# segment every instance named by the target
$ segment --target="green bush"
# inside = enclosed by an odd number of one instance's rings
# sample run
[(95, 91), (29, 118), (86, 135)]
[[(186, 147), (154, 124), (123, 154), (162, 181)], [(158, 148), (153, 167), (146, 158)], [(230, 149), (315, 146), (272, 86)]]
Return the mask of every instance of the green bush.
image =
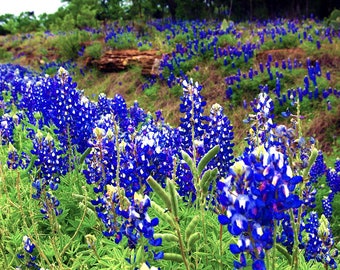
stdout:
[(111, 39), (107, 41), (107, 44), (110, 48), (115, 49), (136, 49), (137, 47), (137, 42), (138, 42), (137, 38), (134, 33), (128, 32), (130, 33), (125, 33), (117, 35), (115, 38), (111, 38)]
[(84, 31), (75, 31), (62, 36), (57, 37), (56, 44), (55, 44), (60, 55), (63, 60), (75, 59), (78, 57), (78, 53), (81, 48), (83, 43), (90, 40), (91, 36), (88, 32)]
[(94, 59), (99, 59), (101, 56), (103, 51), (103, 47), (101, 43), (100, 42), (96, 42), (91, 45), (87, 47), (86, 47), (85, 51), (85, 55), (89, 56)]
[(144, 90), (145, 95), (152, 99), (153, 100), (155, 100), (157, 98), (157, 94), (159, 90), (160, 86), (157, 84), (155, 84), (150, 87)]
[(284, 49), (295, 48), (299, 45), (299, 40), (297, 36), (298, 35), (292, 34), (287, 34), (289, 35), (281, 36), (282, 39), (281, 42), (279, 37), (276, 37), (275, 42), (272, 40), (266, 40), (266, 41), (261, 47), (262, 50), (280, 49)]
[(143, 44), (142, 46), (138, 47), (139, 52), (140, 51), (145, 51), (150, 50), (153, 48), (148, 44)]
[(11, 59), (12, 55), (12, 53), (8, 52), (6, 49), (1, 47), (0, 50), (0, 60), (5, 61), (7, 61)]
[(327, 21), (327, 24), (336, 30), (340, 30), (340, 10), (338, 9), (334, 9), (331, 13)]
[(187, 43), (187, 41), (193, 38), (193, 36), (188, 33), (180, 33), (182, 34), (177, 34), (173, 39), (173, 41), (172, 39), (173, 44), (179, 43), (183, 44), (183, 45)]
[(217, 47), (225, 47), (226, 45), (235, 46), (237, 44), (237, 40), (233, 35), (229, 34), (225, 34), (220, 36), (219, 35), (217, 43)]

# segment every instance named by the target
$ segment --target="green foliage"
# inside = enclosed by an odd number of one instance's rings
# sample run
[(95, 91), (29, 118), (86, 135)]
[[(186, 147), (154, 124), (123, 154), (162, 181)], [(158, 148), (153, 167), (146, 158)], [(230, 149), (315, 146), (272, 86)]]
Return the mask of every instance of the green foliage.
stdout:
[(85, 55), (86, 55), (94, 59), (99, 59), (101, 56), (103, 52), (103, 47), (101, 43), (99, 42), (94, 42), (94, 43), (86, 47), (85, 51)]
[(71, 14), (67, 14), (63, 17), (57, 17), (54, 22), (55, 23), (51, 24), (51, 30), (56, 31), (71, 31), (75, 29), (76, 27), (76, 21), (72, 15)]
[(160, 86), (157, 84), (153, 84), (153, 85), (149, 87), (144, 90), (144, 94), (150, 98), (150, 99), (155, 100), (158, 96), (158, 94)]
[(183, 90), (181, 86), (180, 85), (176, 85), (174, 86), (170, 89), (170, 93), (176, 97), (180, 97), (182, 94)]
[(68, 33), (67, 34), (58, 36), (55, 42), (55, 46), (57, 47), (58, 52), (61, 56), (63, 60), (75, 59), (78, 57), (78, 53), (81, 48), (83, 43), (90, 40), (91, 38), (90, 33), (83, 31), (76, 30), (76, 31)]
[(148, 44), (143, 44), (142, 46), (138, 47), (138, 50), (141, 51), (147, 51), (152, 49), (152, 47)]
[(299, 40), (296, 34), (288, 34), (284, 36), (281, 36), (281, 41), (277, 36), (275, 40), (273, 40), (271, 39), (266, 41), (261, 47), (261, 50), (281, 49), (283, 49), (296, 48), (299, 44)]
[(188, 42), (186, 41), (192, 40), (193, 38), (193, 34), (192, 32), (190, 33), (181, 33), (176, 35), (171, 41), (172, 42), (174, 43), (172, 44), (180, 43), (184, 45)]
[(225, 34), (220, 36), (219, 35), (217, 43), (217, 47), (224, 47), (229, 45), (230, 46), (235, 46), (237, 44), (237, 40), (234, 35), (230, 34)]
[(95, 18), (96, 13), (97, 11), (92, 8), (88, 5), (82, 5), (82, 7), (79, 13), (77, 14), (76, 19), (76, 24), (78, 28), (87, 27), (98, 27), (98, 24), (96, 19)]
[(1, 47), (0, 50), (0, 61), (7, 61), (11, 59), (12, 57), (12, 53), (7, 51), (5, 48)]
[(138, 41), (136, 36), (134, 33), (130, 32), (127, 33), (119, 34), (115, 37), (114, 37), (107, 41), (107, 44), (110, 48), (115, 49), (136, 49)]
[(335, 30), (339, 30), (340, 28), (340, 10), (338, 9), (334, 9), (331, 13), (328, 19), (327, 20), (327, 24), (333, 28)]
[(19, 16), (15, 17), (14, 15), (9, 14), (1, 15), (0, 20), (1, 27), (2, 31), (8, 32), (12, 34), (23, 33), (27, 33), (36, 31), (40, 29), (40, 24), (39, 20), (35, 17), (34, 12), (22, 12)]

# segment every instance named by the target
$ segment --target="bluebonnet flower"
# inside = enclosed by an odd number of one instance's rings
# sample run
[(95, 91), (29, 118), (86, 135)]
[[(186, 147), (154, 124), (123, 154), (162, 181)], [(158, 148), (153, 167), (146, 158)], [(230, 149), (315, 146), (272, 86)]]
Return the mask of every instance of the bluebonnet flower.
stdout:
[(332, 196), (327, 196), (322, 199), (322, 206), (323, 212), (325, 216), (328, 220), (331, 220), (333, 211), (332, 202), (330, 199), (332, 199), (333, 196), (331, 195)]
[[(105, 231), (103, 231), (104, 236), (108, 237), (115, 236), (115, 243), (120, 243), (125, 235), (128, 240), (128, 245), (130, 249), (135, 249), (138, 243), (138, 241), (142, 236), (147, 239), (150, 246), (158, 246), (162, 244), (162, 239), (154, 239), (154, 227), (158, 225), (158, 218), (151, 219), (148, 214), (147, 211), (150, 206), (150, 200), (147, 195), (143, 196), (136, 192), (131, 200), (125, 197), (124, 190), (123, 188), (116, 187), (112, 185), (106, 185), (103, 194), (104, 195), (91, 202), (95, 205), (98, 216), (101, 219), (105, 226)], [(156, 259), (161, 259), (163, 256), (163, 252), (154, 253)]]
[[(60, 183), (60, 175), (65, 174), (65, 168), (61, 157), (62, 151), (56, 149), (54, 145), (54, 141), (51, 135), (49, 134), (44, 138), (42, 132), (38, 131), (34, 140), (33, 141), (33, 149), (31, 153), (36, 156), (34, 163), (35, 166), (40, 169), (37, 175), (35, 176), (36, 180), (34, 180), (33, 185), (37, 190), (37, 194), (33, 195), (36, 199), (40, 198), (40, 192), (48, 187), (55, 191), (58, 187), (58, 183)], [(37, 188), (39, 181), (40, 190)]]
[(60, 206), (60, 203), (58, 199), (49, 192), (46, 192), (46, 196), (43, 200), (43, 206), (40, 210), (41, 214), (43, 214), (45, 219), (48, 219), (50, 216), (51, 211), (53, 211), (56, 217), (57, 216), (62, 215), (63, 211), (61, 208), (57, 208)]
[(13, 137), (14, 135), (14, 125), (13, 116), (12, 118), (8, 113), (2, 115), (0, 121), (1, 121), (0, 126), (0, 130), (1, 142), (2, 144), (6, 144), (10, 142), (13, 143), (14, 141)]
[(35, 247), (35, 246), (31, 241), (29, 237), (25, 235), (23, 238), (23, 242), (25, 251), (29, 253), (32, 253)]
[(334, 168), (331, 168), (327, 169), (326, 174), (326, 181), (330, 189), (330, 192), (327, 197), (323, 199), (322, 203), (325, 215), (330, 221), (332, 217), (332, 203), (336, 194), (340, 193), (340, 159), (338, 158), (336, 159)]
[[(87, 184), (95, 184), (94, 191), (97, 193), (103, 192), (104, 188), (107, 184), (113, 184), (116, 176), (117, 158), (117, 150), (115, 146), (116, 142), (115, 141), (114, 132), (110, 129), (108, 127), (106, 132), (103, 128), (98, 127), (94, 129), (94, 138), (89, 142), (91, 146), (91, 153), (87, 156), (85, 161), (88, 166), (83, 172), (86, 178)], [(105, 124), (108, 123), (108, 126), (114, 126), (113, 122), (110, 122), (110, 116), (104, 117), (100, 123), (102, 127), (107, 125)]]
[(54, 143), (53, 137), (49, 134), (44, 138), (42, 133), (38, 131), (34, 140), (33, 141), (33, 149), (31, 152), (33, 156), (34, 162), (35, 167), (39, 169), (35, 175), (32, 185), (35, 190), (35, 194), (31, 195), (35, 199), (40, 199), (43, 205), (41, 211), (45, 216), (45, 218), (49, 218), (50, 211), (48, 210), (53, 210), (56, 216), (60, 215), (62, 213), (62, 209), (58, 209), (59, 201), (47, 190), (57, 190), (60, 182), (60, 176), (66, 173), (65, 166), (61, 156), (62, 151), (56, 149)]
[(129, 207), (128, 213), (128, 217), (123, 223), (120, 229), (119, 233), (126, 236), (128, 239), (128, 244), (130, 248), (135, 248), (140, 237), (143, 236), (148, 240), (150, 245), (154, 246), (158, 246), (162, 244), (162, 238), (154, 239), (153, 237), (154, 231), (154, 227), (158, 225), (158, 218), (150, 219), (147, 211), (151, 204), (149, 197), (146, 194), (144, 197), (137, 193), (135, 193), (134, 198)]
[(244, 239), (243, 243), (249, 243), (248, 245), (240, 247), (235, 253), (249, 253), (256, 265), (262, 265), (265, 254), (265, 250), (271, 249), (273, 244), (273, 231), (275, 220), (279, 221), (283, 221), (285, 217), (285, 212), (289, 209), (298, 208), (302, 203), (298, 197), (293, 192), (297, 184), (302, 181), (302, 177), (292, 176), (292, 172), (288, 164), (288, 159), (281, 153), (276, 151), (274, 145), (267, 149), (262, 144), (254, 149), (251, 153), (246, 154), (230, 168), (229, 174), (225, 180), (222, 179), (218, 185), (220, 193), (219, 201), (226, 210), (226, 214), (219, 215), (219, 220), (222, 225), (228, 225), (228, 229), (233, 235), (240, 236), (240, 240)]
[(181, 142), (181, 147), (186, 151), (190, 150), (192, 146), (192, 138), (200, 138), (204, 133), (208, 125), (209, 118), (203, 115), (204, 109), (206, 103), (200, 93), (203, 87), (191, 80), (188, 82), (183, 80), (183, 96), (181, 97), (180, 112), (184, 114), (184, 117), (180, 119), (181, 121), (180, 128), (179, 128), (182, 141)]
[(19, 156), (17, 152), (17, 151), (14, 146), (10, 143), (9, 146), (8, 153), (8, 157), (7, 164), (8, 168), (13, 169), (17, 169), (19, 165)]
[(337, 264), (334, 258), (337, 253), (333, 254), (331, 253), (335, 243), (334, 242), (331, 230), (330, 225), (326, 217), (322, 215), (319, 222), (318, 215), (316, 212), (311, 212), (310, 216), (307, 220), (306, 229), (307, 234), (308, 232), (308, 241), (306, 247), (305, 257), (307, 261), (314, 259), (319, 262), (321, 262), (327, 265), (333, 269), (337, 269)]
[(316, 182), (317, 182), (318, 178), (319, 178), (326, 173), (326, 169), (327, 169), (326, 165), (324, 162), (323, 154), (322, 151), (319, 151), (316, 160), (312, 166), (310, 171), (309, 173), (310, 177), (310, 181), (306, 184), (309, 185), (310, 185)]
[(256, 144), (266, 143), (267, 144), (272, 141), (273, 133), (273, 129), (277, 125), (273, 122), (274, 114), (272, 113), (274, 108), (274, 104), (272, 100), (266, 93), (263, 92), (259, 94), (259, 98), (252, 103), (252, 107), (255, 114), (249, 115), (248, 120), (253, 122), (249, 131), (247, 139), (249, 146), (254, 148)]
[(327, 109), (328, 111), (332, 110), (332, 108), (331, 101), (329, 100), (327, 100)]
[(211, 109), (210, 113), (210, 117), (209, 126), (205, 135), (204, 142), (205, 147), (207, 152), (216, 145), (220, 145), (220, 150), (216, 157), (211, 161), (210, 166), (213, 167), (217, 167), (219, 170), (219, 177), (225, 177), (230, 167), (233, 163), (233, 148), (234, 144), (232, 142), (234, 135), (232, 131), (232, 126), (228, 117), (224, 115), (222, 106), (218, 104), (214, 104)]
[(22, 240), (25, 253), (23, 254), (17, 254), (17, 258), (20, 260), (21, 264), (20, 266), (16, 267), (16, 269), (21, 269), (21, 267), (24, 267), (30, 269), (42, 269), (37, 263), (37, 257), (34, 255), (33, 255), (35, 247), (30, 238), (26, 235), (24, 235)]
[(284, 216), (281, 222), (282, 227), (282, 231), (276, 236), (276, 241), (284, 246), (291, 255), (292, 253), (292, 252), (294, 244), (294, 232), (291, 219), (289, 215), (290, 214), (284, 214)]

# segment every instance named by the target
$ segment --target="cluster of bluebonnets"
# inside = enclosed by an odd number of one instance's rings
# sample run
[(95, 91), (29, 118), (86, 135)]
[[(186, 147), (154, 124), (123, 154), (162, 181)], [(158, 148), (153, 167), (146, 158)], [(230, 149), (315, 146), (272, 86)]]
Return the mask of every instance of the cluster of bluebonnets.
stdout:
[[(330, 80), (330, 73), (325, 70), (321, 72), (320, 64), (314, 60), (308, 60), (302, 64), (299, 59), (273, 59), (272, 55), (268, 55), (268, 59), (254, 65), (254, 56), (263, 50), (282, 48), (293, 48), (300, 46), (314, 51), (329, 47), (334, 41), (339, 39), (339, 31), (325, 25), (313, 16), (304, 20), (279, 18), (274, 20), (264, 20), (252, 22), (253, 28), (246, 28), (242, 23), (213, 21), (179, 21), (175, 23), (171, 21), (151, 21), (146, 24), (143, 31), (138, 30), (136, 25), (121, 25), (116, 22), (101, 29), (93, 29), (89, 28), (82, 30), (92, 34), (105, 33), (105, 43), (118, 48), (127, 46), (140, 48), (145, 45), (149, 48), (155, 48), (160, 45), (150, 43), (152, 33), (146, 29), (148, 28), (158, 32), (157, 34), (164, 38), (163, 46), (175, 48), (163, 54), (160, 64), (160, 73), (158, 78), (150, 76), (142, 86), (143, 90), (153, 86), (159, 80), (166, 82), (170, 88), (179, 84), (187, 72), (201, 72), (197, 62), (212, 59), (216, 66), (224, 68), (229, 75), (225, 77), (225, 98), (234, 104), (248, 106), (259, 90), (244, 92), (245, 85), (259, 79), (266, 82), (262, 87), (264, 92), (275, 87), (276, 102), (287, 107), (291, 95), (298, 96), (300, 100), (305, 97), (311, 100), (325, 99), (325, 105), (328, 109), (332, 108), (332, 95), (339, 96), (339, 91), (331, 87), (325, 87), (324, 78)], [(303, 87), (292, 88), (286, 93), (282, 93), (281, 89), (289, 79), (289, 74), (302, 68), (306, 68), (308, 72), (305, 78)], [(49, 63), (41, 67), (43, 71), (50, 71), (61, 65), (68, 70), (76, 68), (73, 63)], [(46, 36), (67, 34), (61, 32), (57, 33), (45, 32)], [(77, 54), (81, 57), (84, 53), (85, 47), (83, 45)], [(33, 35), (23, 35), (15, 38), (30, 39)], [(84, 70), (80, 67), (79, 72), (84, 76)]]
[[(311, 100), (317, 100), (321, 97), (325, 99), (327, 108), (332, 109), (330, 95), (340, 96), (338, 90), (331, 87), (326, 89), (323, 81), (317, 78), (325, 78), (330, 81), (330, 73), (326, 71), (321, 72), (320, 64), (316, 61), (307, 59), (306, 63), (301, 63), (299, 59), (290, 59), (274, 60), (270, 53), (266, 61), (253, 66), (254, 56), (263, 49), (292, 48), (304, 43), (313, 50), (320, 50), (322, 46), (327, 46), (333, 43), (333, 39), (338, 39), (340, 34), (332, 28), (324, 26), (321, 22), (314, 18), (309, 18), (308, 24), (303, 20), (290, 20), (280, 19), (254, 22), (255, 30), (250, 30), (237, 23), (231, 22), (209, 22), (209, 28), (206, 21), (191, 21), (189, 25), (187, 21), (168, 22), (151, 21), (147, 25), (164, 36), (163, 46), (173, 46), (173, 50), (162, 55), (159, 78), (151, 75), (143, 86), (143, 90), (153, 86), (157, 80), (165, 81), (170, 88), (179, 84), (187, 72), (200, 72), (200, 68), (197, 64), (197, 59), (213, 59), (216, 65), (224, 68), (229, 75), (225, 78), (225, 98), (229, 100), (234, 104), (247, 106), (257, 94), (257, 90), (253, 93), (245, 93), (243, 89), (245, 85), (259, 77), (268, 84), (260, 86), (266, 91), (274, 86), (277, 103), (281, 105), (285, 104), (292, 94), (301, 100), (305, 97)], [(121, 43), (136, 43), (135, 46), (140, 47), (147, 43), (150, 48), (154, 46), (150, 41), (149, 31), (144, 31), (143, 36), (131, 25), (121, 26), (113, 23), (106, 31), (105, 42), (111, 42), (119, 47)], [(281, 87), (286, 81), (285, 74), (305, 67), (308, 71), (304, 81), (304, 87), (292, 88), (286, 93), (281, 93)], [(244, 69), (250, 69), (244, 73)]]
[[(337, 265), (335, 259), (337, 253), (330, 225), (332, 217), (332, 201), (339, 191), (340, 177), (340, 163), (338, 159), (333, 169), (327, 169), (323, 160), (323, 154), (315, 148), (315, 140), (302, 137), (298, 108), (297, 115), (286, 113), (292, 120), (292, 126), (276, 125), (273, 112), (274, 102), (264, 88), (256, 99), (250, 103), (254, 112), (245, 121), (251, 124), (244, 152), (238, 157), (233, 157), (233, 127), (220, 104), (214, 104), (208, 115), (204, 112), (206, 103), (201, 95), (202, 86), (189, 79), (182, 81), (183, 93), (180, 106), (182, 117), (179, 127), (172, 127), (166, 123), (160, 110), (152, 115), (139, 107), (137, 101), (129, 108), (121, 95), (109, 98), (102, 94), (98, 96), (98, 101), (92, 101), (80, 91), (68, 72), (61, 67), (54, 77), (36, 73), (17, 65), (0, 65), (1, 105), (2, 112), (0, 132), (3, 145), (9, 145), (7, 166), (11, 169), (23, 168), (35, 173), (32, 185), (34, 192), (32, 196), (41, 207), (40, 211), (45, 219), (55, 218), (64, 211), (56, 195), (61, 177), (71, 170), (84, 159), (84, 174), (87, 184), (92, 186), (97, 197), (91, 198), (98, 217), (105, 226), (104, 236), (114, 238), (117, 244), (127, 237), (129, 249), (138, 248), (139, 240), (146, 239), (153, 252), (155, 261), (163, 258), (162, 239), (154, 237), (159, 221), (157, 217), (151, 218), (147, 212), (152, 203), (149, 197), (152, 190), (147, 181), (150, 175), (164, 188), (168, 179), (176, 179), (178, 193), (185, 202), (193, 206), (200, 195), (192, 171), (182, 156), (185, 151), (197, 165), (209, 150), (218, 145), (220, 150), (207, 166), (205, 170), (217, 168), (217, 184), (211, 183), (207, 197), (207, 210), (218, 212), (218, 219), (221, 225), (226, 225), (230, 233), (238, 239), (237, 244), (230, 244), (230, 251), (240, 257), (233, 263), (237, 270), (247, 265), (247, 255), (251, 257), (253, 269), (266, 269), (265, 261), (267, 252), (281, 245), (287, 254), (291, 255), (294, 264), (300, 250), (304, 248), (306, 261), (315, 260), (335, 269)], [(323, 201), (324, 213), (320, 218), (313, 210), (317, 191), (315, 185), (324, 174), (331, 192)], [(25, 254), (19, 254), (18, 258), (24, 261), (27, 267), (37, 268), (36, 257), (32, 255), (34, 246), (28, 236), (23, 236)], [(25, 128), (32, 143), (30, 151), (18, 153), (14, 146), (16, 133)], [(292, 91), (287, 98), (297, 109), (302, 100), (299, 93)], [(305, 91), (309, 92), (307, 82), (319, 74), (317, 66), (309, 69), (311, 73), (305, 78)], [(280, 91), (279, 86), (273, 92)]]
[[(239, 257), (234, 263), (236, 270), (247, 266), (247, 257), (251, 259), (253, 269), (265, 269), (268, 251), (279, 249), (292, 260), (291, 264), (297, 267), (296, 259), (300, 250), (304, 249), (305, 259), (318, 261), (331, 268), (337, 268), (336, 258), (337, 254), (330, 224), (332, 217), (332, 203), (336, 194), (340, 191), (340, 160), (335, 161), (334, 168), (328, 169), (325, 165), (322, 152), (317, 150), (313, 138), (304, 138), (299, 125), (299, 105), (306, 99), (327, 100), (327, 109), (332, 109), (330, 97), (339, 98), (340, 93), (337, 89), (324, 87), (321, 79), (331, 81), (330, 73), (321, 70), (319, 62), (308, 59), (304, 64), (295, 59), (276, 60), (269, 54), (265, 62), (253, 65), (243, 72), (263, 46), (289, 47), (293, 44), (305, 43), (319, 49), (339, 38), (340, 32), (317, 24), (303, 24), (299, 20), (279, 20), (258, 22), (246, 41), (243, 26), (236, 23), (216, 23), (208, 29), (203, 21), (168, 23), (151, 22), (150, 26), (165, 34), (164, 45), (174, 45), (175, 50), (162, 56), (159, 79), (166, 81), (170, 88), (179, 84), (184, 88), (179, 110), (182, 116), (179, 127), (173, 127), (167, 124), (160, 110), (153, 115), (140, 108), (137, 101), (130, 108), (119, 94), (112, 98), (100, 94), (97, 101), (92, 101), (80, 91), (69, 73), (63, 68), (58, 69), (56, 76), (40, 74), (16, 65), (0, 65), (0, 107), (2, 111), (0, 131), (2, 145), (8, 145), (7, 167), (12, 170), (22, 168), (34, 174), (32, 199), (37, 200), (43, 219), (53, 219), (63, 214), (63, 208), (58, 199), (58, 187), (63, 184), (60, 179), (84, 161), (84, 176), (96, 195), (91, 201), (99, 218), (104, 225), (103, 236), (112, 237), (117, 244), (127, 237), (128, 248), (137, 249), (144, 238), (143, 249), (152, 248), (155, 261), (164, 258), (161, 239), (154, 236), (159, 221), (157, 217), (151, 218), (148, 213), (151, 203), (149, 195), (153, 191), (146, 180), (151, 176), (164, 188), (167, 184), (167, 179), (176, 179), (178, 193), (184, 202), (194, 207), (200, 196), (192, 170), (184, 159), (183, 152), (187, 153), (197, 165), (213, 146), (219, 146), (219, 151), (204, 170), (217, 168), (217, 183), (212, 183), (209, 187), (206, 210), (217, 212), (220, 224), (227, 226), (229, 232), (238, 240), (230, 246), (230, 251)], [(189, 79), (185, 74), (189, 70), (201, 71), (196, 64), (197, 57), (214, 60), (220, 66), (235, 72), (225, 78), (226, 88), (225, 97), (232, 100), (241, 95), (244, 82), (252, 81), (261, 76), (267, 80), (269, 85), (259, 85), (255, 94), (261, 93), (255, 100), (242, 100), (244, 108), (249, 106), (254, 110), (245, 121), (251, 125), (247, 139), (247, 146), (239, 157), (234, 157), (233, 128), (221, 105), (213, 104), (209, 114), (205, 112), (206, 103), (201, 94), (202, 86)], [(113, 25), (111, 29), (106, 29), (105, 42), (120, 42), (130, 36), (139, 48), (145, 44), (152, 46), (147, 37), (134, 37), (133, 27)], [(24, 252), (17, 255), (28, 268), (39, 268), (36, 256), (32, 255), (35, 247), (28, 235), (23, 235)], [(302, 87), (291, 89), (282, 89), (286, 73), (304, 67), (306, 71)], [(314, 210), (317, 192), (316, 186), (323, 175), (331, 191), (322, 201), (324, 212), (320, 217)], [(282, 105), (298, 111), (284, 111), (283, 116), (292, 118), (292, 126), (276, 125), (274, 117), (274, 105)], [(16, 135), (23, 129), (27, 130), (31, 145), (30, 149), (19, 153), (16, 149)], [(57, 68), (59, 64), (49, 63), (41, 67), (43, 72)], [(155, 83), (156, 77), (151, 77), (144, 89)], [(71, 62), (62, 64), (66, 69), (75, 68)], [(85, 51), (83, 47), (77, 54), (81, 57)]]

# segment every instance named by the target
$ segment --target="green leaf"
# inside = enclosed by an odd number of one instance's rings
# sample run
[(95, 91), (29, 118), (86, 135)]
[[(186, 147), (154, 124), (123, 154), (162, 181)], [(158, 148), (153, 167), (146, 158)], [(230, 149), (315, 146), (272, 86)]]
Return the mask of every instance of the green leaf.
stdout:
[(140, 245), (142, 246), (139, 246), (138, 251), (137, 249), (136, 257), (135, 261), (138, 266), (141, 262), (142, 262), (144, 250), (144, 246)]
[(284, 255), (287, 260), (289, 264), (292, 264), (292, 256), (287, 252), (286, 248), (285, 248), (278, 244), (276, 244), (275, 247), (282, 255)]
[(79, 164), (84, 164), (82, 163), (86, 160), (85, 159), (90, 153), (92, 149), (90, 146), (89, 149), (88, 147), (82, 155), (80, 159)]
[(226, 29), (227, 29), (229, 25), (226, 19), (223, 19), (222, 23), (221, 24), (221, 30), (226, 31)]

